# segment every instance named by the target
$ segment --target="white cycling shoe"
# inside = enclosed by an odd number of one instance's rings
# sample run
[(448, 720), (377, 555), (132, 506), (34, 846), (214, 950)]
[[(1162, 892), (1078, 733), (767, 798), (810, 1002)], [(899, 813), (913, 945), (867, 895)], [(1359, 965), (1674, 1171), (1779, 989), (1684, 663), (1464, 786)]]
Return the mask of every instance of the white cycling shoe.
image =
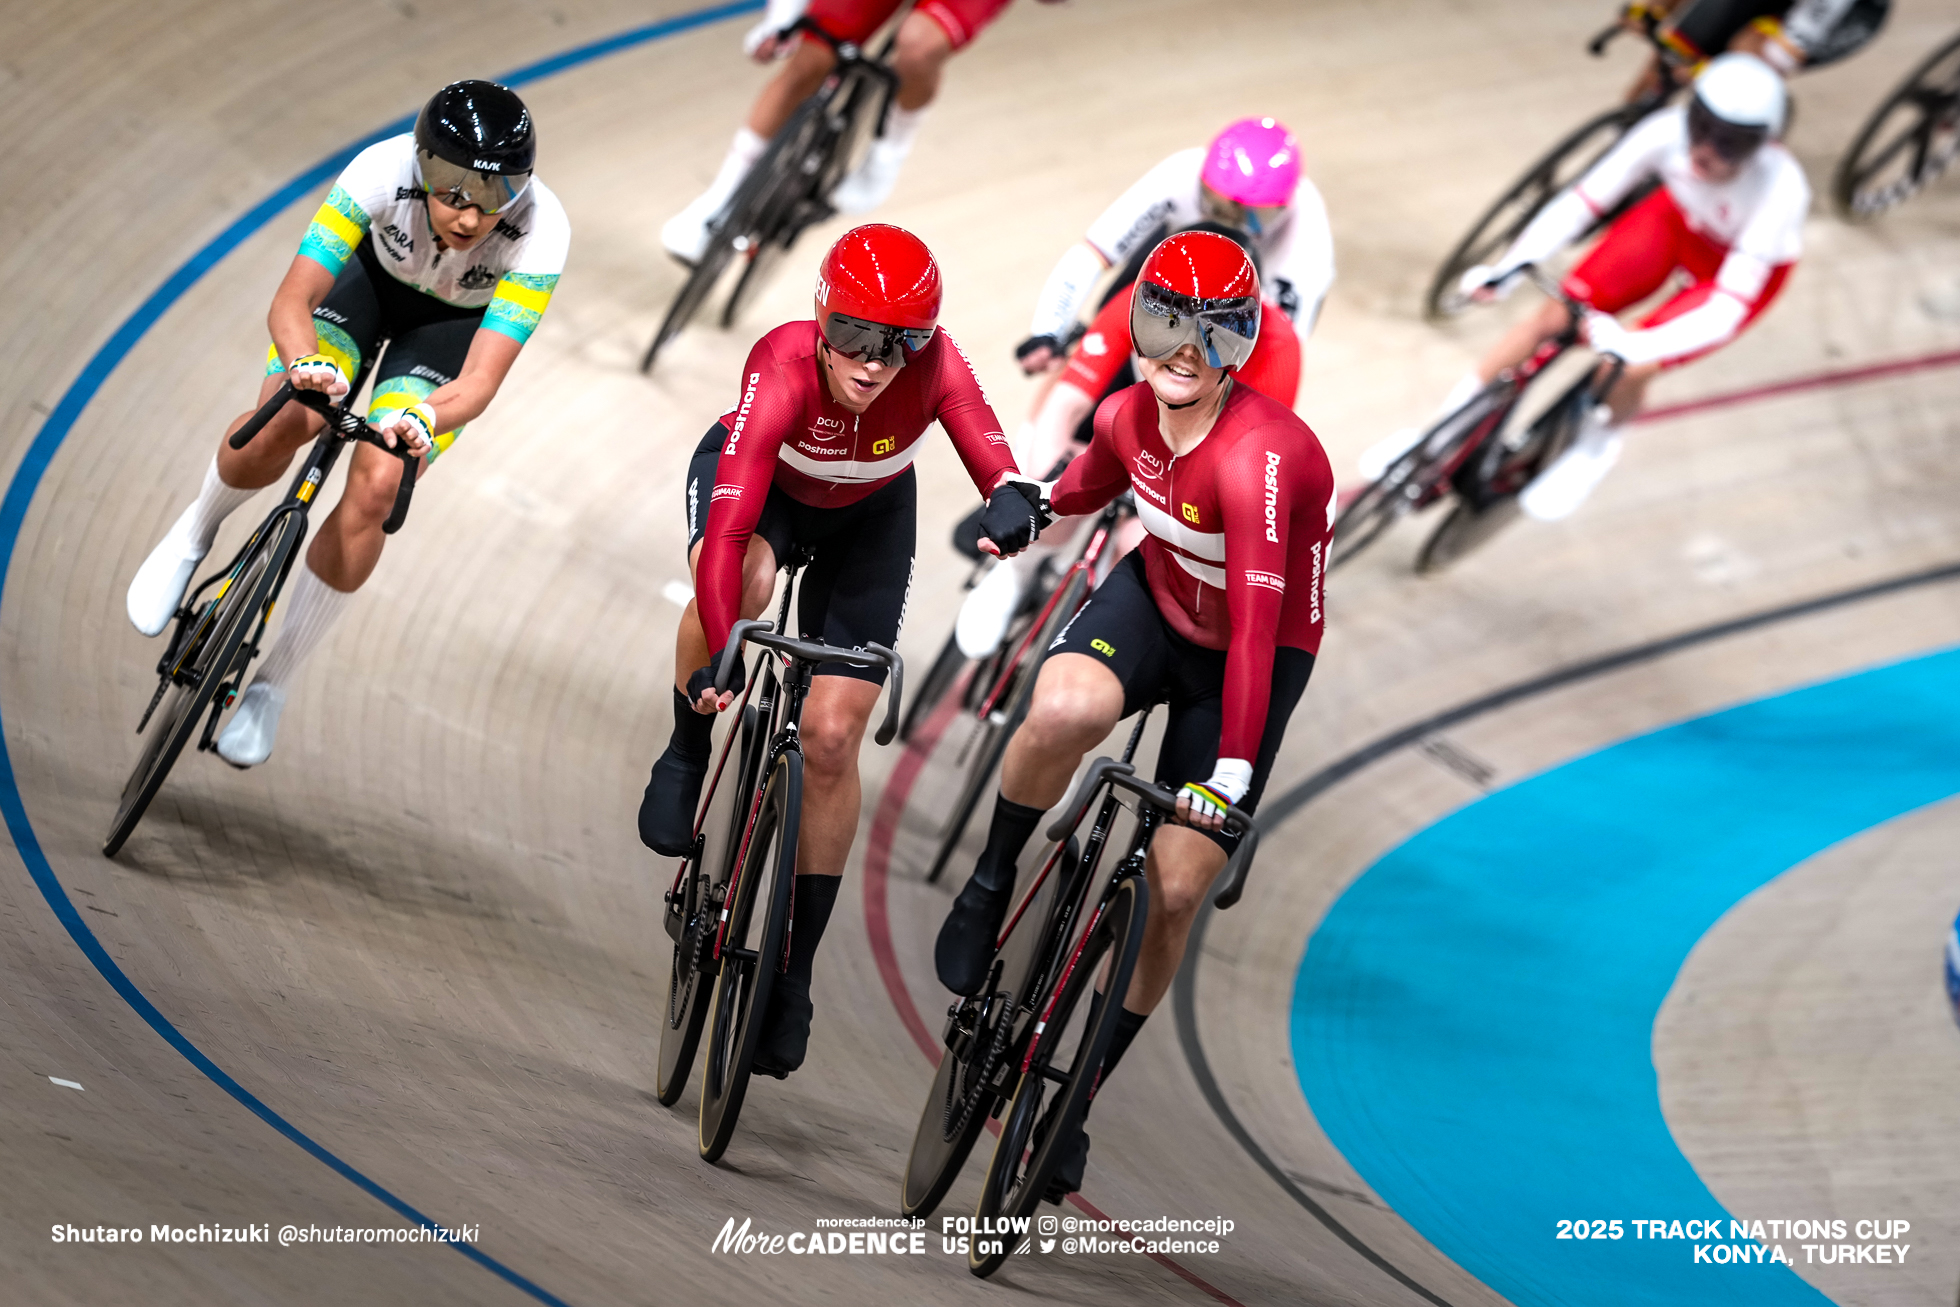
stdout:
[(126, 599), (127, 613), (133, 625), (145, 636), (155, 637), (168, 625), (181, 602), (189, 582), (208, 549), (199, 549), (190, 541), (188, 527), (195, 509), (189, 507), (146, 558), (130, 584)]
[(955, 639), (962, 653), (969, 659), (979, 659), (991, 654), (999, 645), (1009, 626), (1022, 594), (1021, 570), (1012, 560), (1003, 560), (990, 569), (965, 599), (956, 622)]
[(236, 767), (247, 768), (261, 764), (268, 759), (274, 747), (280, 717), (286, 698), (285, 689), (255, 682), (247, 688), (230, 720), (218, 737), (216, 748), (221, 758)]
[(842, 215), (857, 216), (867, 214), (884, 203), (892, 194), (909, 150), (894, 149), (887, 141), (877, 141), (872, 147), (862, 164), (838, 184), (830, 198), (831, 203)]
[(1570, 516), (1587, 499), (1618, 461), (1625, 441), (1616, 428), (1592, 419), (1572, 445), (1541, 472), (1519, 495), (1519, 506), (1526, 515), (1540, 522), (1555, 522)]
[(1361, 477), (1370, 482), (1378, 481), (1393, 463), (1417, 444), (1425, 433), (1420, 428), (1405, 428), (1395, 432), (1365, 449), (1357, 460), (1357, 467)]
[(711, 190), (702, 194), (663, 224), (660, 234), (662, 245), (671, 257), (691, 267), (697, 263), (705, 251), (709, 238), (709, 222), (720, 206)]

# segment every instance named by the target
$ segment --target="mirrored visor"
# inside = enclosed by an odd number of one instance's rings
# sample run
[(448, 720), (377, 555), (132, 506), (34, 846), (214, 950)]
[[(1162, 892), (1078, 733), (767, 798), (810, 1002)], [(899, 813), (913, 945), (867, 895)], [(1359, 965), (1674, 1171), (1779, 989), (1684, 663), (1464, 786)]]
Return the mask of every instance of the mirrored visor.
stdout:
[(1698, 97), (1690, 98), (1687, 114), (1688, 135), (1692, 145), (1707, 145), (1731, 164), (1747, 159), (1762, 145), (1768, 134), (1765, 128), (1730, 123), (1716, 117)]
[(517, 201), (529, 187), (531, 173), (499, 174), (478, 171), (453, 163), (418, 148), (416, 155), (418, 173), (425, 191), (436, 196), (453, 207), (475, 207), (488, 216), (496, 214)]
[(1197, 299), (1177, 294), (1151, 282), (1138, 281), (1129, 314), (1134, 349), (1146, 358), (1166, 358), (1188, 343), (1197, 346), (1209, 366), (1219, 368), (1239, 367), (1247, 361), (1256, 345), (1261, 309), (1257, 298)]
[(925, 348), (932, 338), (933, 328), (907, 328), (876, 323), (838, 313), (830, 313), (821, 324), (823, 337), (833, 351), (855, 361), (876, 361), (891, 367), (903, 366), (908, 356)]

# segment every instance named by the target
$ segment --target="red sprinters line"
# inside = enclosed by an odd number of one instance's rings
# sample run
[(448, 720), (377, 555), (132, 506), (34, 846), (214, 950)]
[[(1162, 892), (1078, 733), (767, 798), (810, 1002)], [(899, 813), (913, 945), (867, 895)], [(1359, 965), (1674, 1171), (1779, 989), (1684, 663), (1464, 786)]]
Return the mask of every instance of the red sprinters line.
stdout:
[(1960, 364), (1960, 349), (1911, 358), (1823, 372), (1649, 409), (1636, 417), (1636, 422), (1646, 423), (1798, 393), (1902, 375)]
[[(958, 694), (950, 691), (940, 707), (922, 724), (895, 767), (882, 795), (867, 837), (864, 871), (865, 918), (870, 947), (878, 970), (899, 1017), (928, 1061), (936, 1068), (945, 1045), (929, 1031), (907, 987), (893, 947), (887, 894), (892, 851), (898, 826), (911, 791), (943, 733), (957, 713)], [(1241, 1303), (1165, 1255), (1153, 1252), (1145, 1255), (1226, 1307), (1244, 1307)], [(1068, 1200), (1081, 1211), (1098, 1220), (1112, 1219), (1077, 1193)], [(989, 1128), (998, 1131), (998, 1125), (989, 1121)]]

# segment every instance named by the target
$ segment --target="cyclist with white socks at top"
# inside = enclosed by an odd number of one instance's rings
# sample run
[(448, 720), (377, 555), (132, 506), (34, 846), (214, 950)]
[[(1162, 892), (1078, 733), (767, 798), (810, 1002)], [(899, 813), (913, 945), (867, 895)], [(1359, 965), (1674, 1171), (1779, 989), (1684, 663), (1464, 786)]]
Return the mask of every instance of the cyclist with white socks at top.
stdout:
[(1315, 185), (1303, 174), (1298, 141), (1285, 126), (1270, 117), (1236, 120), (1205, 146), (1182, 150), (1163, 159), (1121, 195), (1090, 226), (1083, 239), (1064, 253), (1043, 286), (1027, 337), (1016, 350), (1024, 371), (1031, 374), (1059, 367), (1080, 313), (1107, 269), (1138, 260), (1168, 234), (1208, 221), (1249, 233), (1263, 272), (1267, 297), (1280, 306), (1303, 337), (1309, 334), (1334, 277), (1333, 242), (1324, 203)]
[[(707, 246), (708, 226), (800, 104), (819, 89), (834, 66), (835, 56), (827, 42), (782, 34), (805, 15), (832, 38), (862, 45), (895, 14), (903, 0), (770, 0), (764, 18), (745, 35), (744, 52), (759, 62), (787, 59), (784, 69), (759, 94), (709, 187), (661, 227), (662, 246), (676, 259), (692, 266)], [(876, 140), (863, 163), (837, 186), (830, 202), (847, 216), (867, 214), (888, 199), (939, 85), (946, 62), (975, 39), (1013, 0), (922, 0), (901, 22), (891, 60), (899, 85), (887, 111), (883, 135)]]
[[(1560, 520), (1575, 511), (1620, 457), (1623, 425), (1640, 410), (1653, 377), (1718, 349), (1744, 331), (1776, 298), (1799, 257), (1811, 193), (1800, 166), (1776, 139), (1786, 122), (1787, 96), (1782, 78), (1753, 54), (1729, 53), (1712, 60), (1696, 78), (1689, 101), (1649, 115), (1571, 187), (1545, 206), (1495, 265), (1471, 268), (1461, 280), (1464, 291), (1486, 299), (1508, 292), (1522, 267), (1549, 259), (1650, 178), (1662, 184), (1614, 223), (1565, 281), (1566, 293), (1590, 306), (1581, 330), (1594, 350), (1623, 359), (1625, 369), (1604, 403), (1587, 416), (1574, 443), (1527, 486), (1518, 500), (1525, 514), (1542, 521)], [(1444, 414), (1458, 408), (1497, 376), (1568, 327), (1565, 305), (1549, 300), (1503, 336), (1445, 400)], [(1372, 481), (1420, 436), (1406, 431), (1364, 452), (1361, 470)], [(1685, 284), (1631, 329), (1613, 316), (1661, 290), (1673, 277)]]
[[(567, 256), (570, 226), (557, 199), (534, 175), (535, 133), (528, 111), (515, 93), (487, 81), (461, 81), (443, 88), (423, 108), (412, 132), (370, 145), (348, 164), (312, 221), (267, 315), (272, 340), (259, 404), (285, 383), (346, 400), (376, 375), (367, 419), (393, 446), (404, 441), (430, 464), (491, 401), (549, 302)], [(286, 594), (280, 635), (217, 741), (219, 756), (241, 768), (263, 763), (271, 753), (291, 677), (378, 563), (401, 471), (397, 457), (363, 443), (354, 447), (343, 497), (320, 526)], [(293, 455), (316, 439), (325, 420), (297, 404), (288, 404), (240, 451), (222, 441), (197, 497), (140, 567), (127, 592), (127, 613), (140, 632), (154, 637), (169, 624), (225, 516), (284, 475)], [(227, 438), (252, 414), (233, 420)]]

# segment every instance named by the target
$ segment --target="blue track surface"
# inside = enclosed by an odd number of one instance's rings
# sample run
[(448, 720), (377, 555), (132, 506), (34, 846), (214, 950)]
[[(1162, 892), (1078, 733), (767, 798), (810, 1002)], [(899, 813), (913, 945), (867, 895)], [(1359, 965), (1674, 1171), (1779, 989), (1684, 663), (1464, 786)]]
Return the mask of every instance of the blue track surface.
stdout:
[[(1488, 796), (1413, 837), (1360, 877), (1334, 906), (1311, 940), (1295, 984), (1291, 1036), (1298, 1077), (1321, 1127), (1371, 1186), (1439, 1250), (1520, 1306), (1617, 1307), (1723, 1303), (1814, 1306), (1829, 1301), (1784, 1266), (1695, 1265), (1688, 1242), (1555, 1240), (1558, 1219), (1728, 1218), (1676, 1145), (1661, 1112), (1650, 1042), (1658, 1010), (1692, 947), (1733, 905), (1789, 868), (1856, 833), (1960, 792), (1960, 652), (1951, 650), (1768, 698), (1627, 741)], [(1747, 1217), (1817, 1216), (1810, 1212), (1762, 1212)]]

